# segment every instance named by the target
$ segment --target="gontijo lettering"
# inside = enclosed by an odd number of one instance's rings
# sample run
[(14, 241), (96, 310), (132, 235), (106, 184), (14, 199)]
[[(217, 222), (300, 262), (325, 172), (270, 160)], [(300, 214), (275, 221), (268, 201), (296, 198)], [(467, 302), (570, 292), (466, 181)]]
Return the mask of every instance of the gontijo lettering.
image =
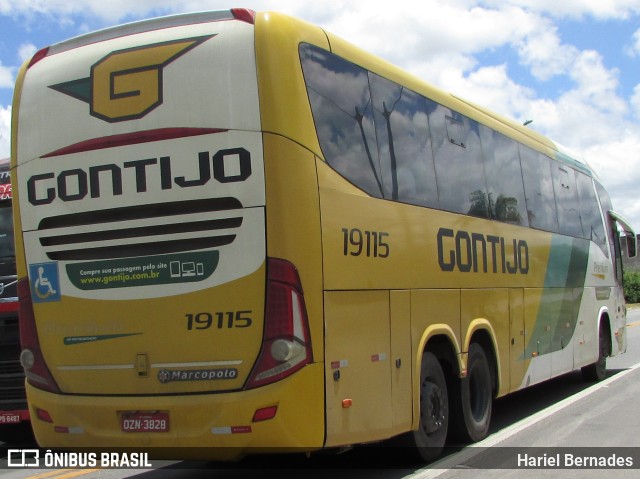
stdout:
[[(168, 156), (127, 161), (119, 165), (114, 163), (92, 166), (86, 169), (76, 168), (55, 173), (49, 172), (31, 176), (27, 182), (27, 194), (29, 202), (34, 206), (50, 204), (57, 198), (64, 202), (83, 200), (88, 195), (92, 198), (100, 198), (107, 190), (114, 196), (122, 195), (125, 187), (132, 188), (135, 183), (135, 193), (143, 193), (148, 191), (150, 187), (158, 187), (162, 190), (172, 189), (174, 184), (181, 188), (204, 186), (213, 178), (220, 183), (240, 182), (246, 180), (252, 173), (250, 152), (243, 148), (223, 149), (212, 155), (207, 151), (198, 153), (196, 177), (189, 179), (185, 176), (172, 176), (172, 158)], [(149, 185), (147, 180), (151, 169), (159, 170), (159, 185)], [(236, 162), (231, 175), (230, 162)], [(189, 161), (177, 160), (182, 164)]]
[(437, 233), (438, 255), (438, 260), (441, 270), (447, 272), (457, 270), (461, 272), (479, 272), (480, 267), (483, 273), (488, 272), (506, 274), (527, 274), (529, 270), (529, 249), (526, 241), (514, 238), (508, 240), (503, 237), (463, 231), (444, 228), (440, 228)]

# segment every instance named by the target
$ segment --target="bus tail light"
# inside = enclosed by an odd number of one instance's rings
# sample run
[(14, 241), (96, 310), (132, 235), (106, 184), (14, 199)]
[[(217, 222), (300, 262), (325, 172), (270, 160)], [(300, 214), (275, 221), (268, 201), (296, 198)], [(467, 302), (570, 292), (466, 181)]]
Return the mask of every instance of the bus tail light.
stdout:
[(280, 380), (290, 375), (312, 361), (312, 352), (306, 308), (301, 283), (297, 270), (293, 264), (285, 260), (269, 257), (267, 265), (268, 275), (266, 293), (265, 321), (262, 347), (257, 361), (246, 385), (246, 389), (254, 388)]
[(231, 8), (231, 12), (235, 19), (243, 21), (250, 24), (254, 25), (255, 23), (256, 12), (254, 10), (243, 8)]
[(40, 346), (37, 332), (29, 282), (28, 278), (23, 278), (18, 281), (17, 287), (20, 306), (19, 309), (19, 321), (20, 337), (22, 352), (20, 356), (20, 360), (25, 372), (28, 381), (32, 386), (55, 393), (60, 393), (60, 390), (44, 360)]
[(277, 412), (277, 406), (268, 406), (270, 407), (261, 408), (256, 410), (253, 415), (252, 422), (259, 422), (269, 420), (274, 418)]
[(48, 411), (38, 408), (36, 408), (36, 416), (39, 420), (50, 423), (53, 423), (53, 418), (52, 420), (51, 416)]
[(27, 68), (30, 68), (48, 55), (49, 51), (49, 47), (46, 47), (39, 50), (34, 54), (29, 63)]

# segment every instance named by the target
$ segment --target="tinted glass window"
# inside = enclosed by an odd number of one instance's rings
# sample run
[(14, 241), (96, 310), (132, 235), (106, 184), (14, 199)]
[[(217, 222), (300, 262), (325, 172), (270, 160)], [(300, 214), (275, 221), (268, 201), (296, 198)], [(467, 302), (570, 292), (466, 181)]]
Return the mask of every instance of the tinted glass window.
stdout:
[(571, 167), (552, 161), (552, 172), (554, 179), (554, 187), (559, 226), (559, 233), (577, 237), (583, 237), (583, 232), (580, 217), (580, 207), (578, 197), (574, 171)]
[(601, 214), (594, 189), (592, 179), (588, 176), (576, 171), (576, 182), (580, 204), (581, 217), (583, 229), (584, 237), (598, 244), (608, 257), (608, 250), (606, 242), (606, 236)]
[(489, 204), (491, 218), (510, 223), (524, 226), (528, 226), (528, 221), (520, 161), (518, 153), (518, 144), (514, 141), (501, 134), (481, 125), (480, 129)]
[(558, 232), (558, 222), (551, 170), (550, 159), (544, 155), (520, 144), (520, 156), (524, 185), (528, 219), (530, 226), (539, 229), (554, 232)]
[(372, 108), (367, 71), (330, 53), (307, 44), (301, 44), (300, 49), (303, 71), (321, 148), (328, 163), (343, 176), (368, 193), (378, 197), (382, 197), (382, 185), (380, 179), (380, 168), (377, 152)]
[(437, 207), (438, 203), (436, 183), (427, 112), (424, 98), (411, 91), (377, 75), (370, 74), (371, 90), (374, 108), (374, 115), (380, 160), (382, 183), (384, 188), (385, 196), (392, 199), (419, 205)]
[(601, 205), (605, 220), (605, 226), (607, 229), (609, 236), (609, 242), (610, 250), (615, 258), (615, 241), (614, 234), (617, 230), (617, 227), (608, 212), (613, 210), (612, 204), (609, 196), (605, 189), (596, 181), (595, 183), (597, 192)]
[[(341, 175), (372, 196), (450, 211), (590, 239), (607, 251), (605, 230), (591, 178), (462, 115), (315, 46), (301, 44), (300, 55), (306, 84), (321, 149), (329, 165)], [(605, 191), (596, 183), (603, 207), (607, 211), (611, 207)]]
[(488, 217), (489, 207), (489, 200), (487, 195), (484, 177), (478, 124), (446, 107), (428, 101), (429, 118), (435, 162), (440, 208), (450, 211), (482, 217)]
[(614, 260), (614, 266), (617, 282), (622, 285), (623, 277), (622, 279), (623, 269), (620, 245), (620, 235), (617, 224), (610, 215), (609, 212), (613, 210), (611, 201), (609, 196), (605, 189), (597, 182), (595, 182), (598, 196), (599, 197), (604, 214), (609, 236), (609, 244), (612, 257)]

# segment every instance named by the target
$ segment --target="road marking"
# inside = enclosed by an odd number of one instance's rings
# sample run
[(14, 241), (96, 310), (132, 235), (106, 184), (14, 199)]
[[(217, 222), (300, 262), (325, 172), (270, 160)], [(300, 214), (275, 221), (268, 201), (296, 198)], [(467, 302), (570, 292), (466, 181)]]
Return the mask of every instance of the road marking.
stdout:
[(640, 326), (640, 321), (636, 321), (638, 322), (635, 322), (627, 324), (627, 327), (631, 327)]
[(621, 378), (640, 367), (640, 362), (631, 367), (585, 389), (578, 393), (548, 407), (530, 416), (523, 419), (477, 443), (472, 444), (460, 451), (431, 464), (425, 468), (404, 477), (412, 479), (432, 479), (439, 476), (485, 451), (486, 448), (494, 446), (502, 442), (529, 427), (578, 401), (602, 388), (606, 388), (613, 382)]
[(31, 477), (40, 479), (43, 478), (52, 476), (56, 476), (56, 475), (61, 473), (62, 472), (67, 471), (70, 469), (66, 469), (64, 470), (56, 470), (50, 471), (43, 473), (41, 473)]
[(71, 479), (83, 475), (90, 474), (94, 472), (99, 471), (99, 469), (61, 469), (59, 470), (50, 471), (43, 473), (34, 475), (29, 477), (28, 479), (41, 479), (45, 478), (56, 479)]

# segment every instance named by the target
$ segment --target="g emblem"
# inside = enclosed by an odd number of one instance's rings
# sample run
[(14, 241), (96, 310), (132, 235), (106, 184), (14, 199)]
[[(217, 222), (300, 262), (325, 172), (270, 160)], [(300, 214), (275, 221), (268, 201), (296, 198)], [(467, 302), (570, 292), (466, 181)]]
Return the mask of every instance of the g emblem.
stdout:
[(90, 104), (90, 115), (108, 122), (116, 122), (141, 118), (161, 104), (163, 100), (163, 70), (167, 65), (213, 36), (213, 35), (165, 42), (112, 52), (95, 63), (91, 68), (90, 77), (50, 86), (50, 88)]

